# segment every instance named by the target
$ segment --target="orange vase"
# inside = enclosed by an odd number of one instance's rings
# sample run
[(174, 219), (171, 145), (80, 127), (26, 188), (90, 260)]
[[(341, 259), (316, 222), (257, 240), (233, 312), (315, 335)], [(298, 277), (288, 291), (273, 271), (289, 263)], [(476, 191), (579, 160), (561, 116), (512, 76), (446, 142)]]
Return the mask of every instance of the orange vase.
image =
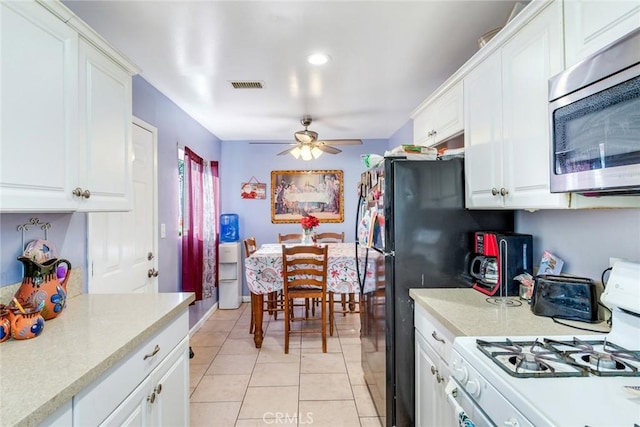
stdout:
[[(44, 300), (44, 305), (41, 314), (45, 320), (50, 320), (58, 316), (62, 311), (66, 305), (66, 290), (67, 282), (70, 276), (71, 264), (66, 259), (51, 259), (41, 263), (36, 262), (29, 258), (21, 256), (17, 259), (24, 263), (25, 271), (25, 275), (20, 287), (14, 296), (22, 304), (32, 303), (36, 308)], [(66, 264), (67, 268), (65, 276), (62, 282), (58, 281), (57, 270), (60, 264)]]
[(21, 340), (33, 338), (39, 335), (44, 328), (44, 323), (45, 323), (40, 311), (36, 308), (25, 309), (25, 314), (17, 310), (13, 310), (13, 314), (11, 322), (11, 335), (13, 339)]

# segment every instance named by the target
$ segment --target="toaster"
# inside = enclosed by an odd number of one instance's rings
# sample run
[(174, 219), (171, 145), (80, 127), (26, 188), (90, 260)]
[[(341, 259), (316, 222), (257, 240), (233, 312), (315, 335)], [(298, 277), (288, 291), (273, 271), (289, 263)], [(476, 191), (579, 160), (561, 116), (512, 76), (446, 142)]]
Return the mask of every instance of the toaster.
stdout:
[(535, 283), (530, 308), (535, 315), (588, 322), (596, 322), (598, 318), (598, 308), (596, 286), (592, 279), (580, 277), (551, 275), (540, 275), (535, 277)]

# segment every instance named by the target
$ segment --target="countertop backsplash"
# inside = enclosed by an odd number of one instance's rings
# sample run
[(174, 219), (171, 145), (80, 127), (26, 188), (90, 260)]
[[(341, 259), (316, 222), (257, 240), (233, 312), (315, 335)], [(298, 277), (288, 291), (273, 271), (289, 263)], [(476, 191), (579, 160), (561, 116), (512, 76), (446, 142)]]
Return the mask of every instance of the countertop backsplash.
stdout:
[[(72, 268), (69, 279), (67, 283), (67, 298), (70, 299), (83, 293), (83, 285), (82, 281), (83, 275), (81, 268)], [(9, 303), (17, 291), (21, 284), (21, 282), (0, 287), (0, 304), (9, 304)]]

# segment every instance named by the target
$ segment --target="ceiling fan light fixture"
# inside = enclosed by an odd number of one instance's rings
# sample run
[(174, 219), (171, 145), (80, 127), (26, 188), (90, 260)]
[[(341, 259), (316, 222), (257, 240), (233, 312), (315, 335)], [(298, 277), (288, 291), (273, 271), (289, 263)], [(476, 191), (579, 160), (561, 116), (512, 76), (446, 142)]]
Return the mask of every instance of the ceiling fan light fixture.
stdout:
[(323, 65), (327, 63), (330, 59), (330, 56), (326, 54), (322, 53), (315, 53), (308, 56), (307, 59), (308, 62), (313, 65)]
[(300, 147), (297, 146), (293, 148), (290, 153), (292, 154), (294, 158), (298, 159), (299, 158), (301, 154), (301, 150)]
[(307, 161), (312, 159), (313, 158), (311, 150), (312, 149), (308, 146), (310, 145), (303, 145), (300, 149), (300, 155), (302, 159), (303, 160)]
[(321, 149), (320, 149), (316, 146), (315, 146), (311, 149), (311, 153), (314, 159), (315, 159), (319, 158), (322, 154), (323, 153)]

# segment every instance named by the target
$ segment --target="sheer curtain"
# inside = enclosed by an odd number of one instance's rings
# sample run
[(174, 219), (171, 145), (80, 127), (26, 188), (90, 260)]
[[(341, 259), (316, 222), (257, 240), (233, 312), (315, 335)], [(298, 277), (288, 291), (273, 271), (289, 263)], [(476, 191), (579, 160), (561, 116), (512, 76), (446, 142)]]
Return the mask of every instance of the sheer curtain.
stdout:
[(217, 162), (205, 162), (203, 169), (203, 271), (202, 286), (203, 298), (208, 298), (214, 296), (214, 289), (217, 283), (217, 207), (217, 185), (218, 171)]

